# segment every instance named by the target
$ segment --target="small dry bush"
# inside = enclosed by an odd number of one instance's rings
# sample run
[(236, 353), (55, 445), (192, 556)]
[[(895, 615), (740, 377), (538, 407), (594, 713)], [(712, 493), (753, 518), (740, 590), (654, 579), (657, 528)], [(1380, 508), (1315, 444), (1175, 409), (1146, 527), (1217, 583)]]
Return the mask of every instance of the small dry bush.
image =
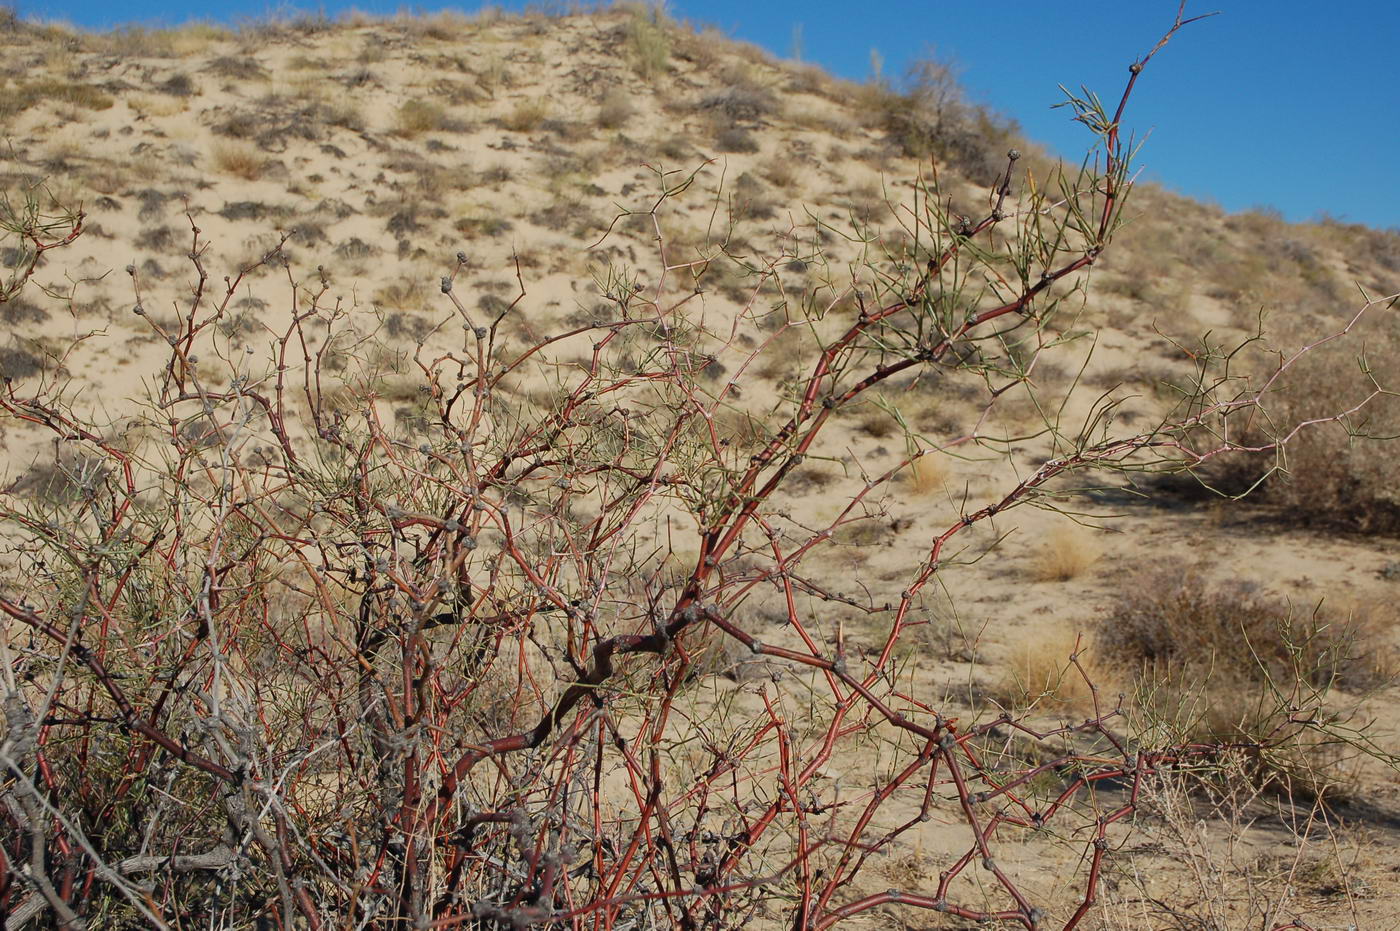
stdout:
[(774, 113), (777, 108), (777, 101), (767, 89), (744, 80), (717, 92), (709, 94), (701, 99), (696, 105), (697, 110), (710, 114), (712, 118), (731, 124), (740, 123), (753, 124)]
[(967, 103), (953, 69), (930, 58), (912, 64), (901, 92), (883, 84), (876, 84), (865, 90), (862, 108), (904, 155), (922, 159), (933, 157), (948, 164), (973, 183), (985, 186), (994, 185), (1004, 168), (1006, 151), (1021, 144), (1016, 124), (984, 107)]
[(1140, 574), (1125, 580), (1119, 601), (1102, 621), (1094, 644), (1101, 664), (1137, 684), (1137, 710), (1176, 740), (1236, 743), (1259, 783), (1318, 798), (1344, 794), (1347, 772), (1334, 731), (1347, 728), (1348, 715), (1337, 690), (1355, 693), (1378, 689), (1393, 677), (1396, 653), (1387, 633), (1394, 623), (1393, 611), (1371, 608), (1342, 613), (1320, 604), (1291, 604), (1241, 582), (1211, 584), (1200, 567), (1181, 567)]
[(1032, 576), (1037, 582), (1060, 582), (1072, 580), (1084, 574), (1101, 556), (1101, 547), (1090, 531), (1078, 525), (1059, 526), (1044, 537), (1035, 556), (1032, 568)]
[(516, 132), (530, 132), (539, 128), (548, 115), (549, 110), (547, 102), (540, 98), (532, 98), (519, 102), (502, 120), (502, 124), (506, 129)]
[(14, 380), (27, 379), (44, 371), (44, 360), (30, 348), (27, 341), (15, 339), (7, 346), (0, 346), (0, 379)]
[[(1260, 500), (1270, 505), (1278, 518), (1305, 526), (1374, 533), (1400, 534), (1400, 462), (1384, 439), (1400, 435), (1400, 399), (1392, 395), (1370, 396), (1377, 390), (1372, 376), (1400, 370), (1400, 338), (1391, 321), (1379, 316), (1363, 322), (1364, 356), (1356, 343), (1320, 345), (1281, 374), (1277, 387), (1237, 435), (1243, 446), (1259, 446), (1273, 442), (1283, 425), (1334, 418), (1337, 412), (1351, 410), (1365, 399), (1366, 407), (1349, 416), (1313, 426), (1291, 438), (1284, 453), (1237, 457), (1205, 471), (1204, 480), (1223, 491), (1238, 493), (1260, 482)], [(1300, 345), (1302, 336), (1285, 336), (1284, 345)], [(1265, 366), (1259, 378), (1273, 373)]]
[(633, 10), (624, 27), (626, 53), (634, 71), (645, 80), (652, 80), (668, 70), (671, 51), (671, 41), (667, 31), (664, 16), (657, 8), (647, 9), (639, 7)]
[(1271, 678), (1282, 683), (1296, 677), (1314, 688), (1339, 687), (1364, 690), (1380, 685), (1388, 675), (1387, 646), (1381, 636), (1385, 627), (1376, 611), (1340, 615), (1329, 607), (1289, 603), (1266, 594), (1246, 583), (1210, 584), (1199, 567), (1161, 570), (1125, 580), (1121, 599), (1108, 616), (1097, 642), (1101, 650), (1136, 668), (1142, 677), (1167, 680), (1187, 672), (1257, 683)]
[(750, 131), (741, 127), (727, 127), (717, 131), (714, 137), (714, 143), (719, 152), (741, 154), (750, 154), (758, 152), (760, 148), (759, 144)]
[(856, 420), (855, 429), (863, 435), (878, 439), (888, 438), (895, 434), (899, 426), (898, 422), (885, 410), (877, 406), (870, 406), (860, 411)]
[(404, 102), (398, 109), (395, 115), (394, 131), (402, 137), (409, 138), (442, 128), (446, 115), (444, 109), (439, 105), (430, 101), (413, 99)]
[(258, 179), (262, 174), (266, 165), (266, 160), (261, 152), (255, 147), (246, 143), (232, 142), (216, 142), (211, 148), (211, 157), (217, 170), (243, 180), (250, 181)]
[(420, 311), (426, 309), (428, 301), (427, 291), (423, 281), (419, 278), (404, 278), (388, 284), (374, 291), (373, 300), (376, 305), (396, 311)]
[(268, 75), (267, 70), (254, 58), (247, 54), (236, 54), (215, 57), (205, 64), (202, 70), (217, 77), (229, 80), (256, 80), (265, 79)]
[(1079, 635), (1067, 629), (1058, 628), (1045, 632), (1027, 632), (1021, 636), (1002, 665), (999, 678), (989, 687), (987, 695), (1005, 707), (1020, 709), (1030, 707), (1046, 712), (1067, 711), (1084, 712), (1093, 709), (1093, 685), (1102, 688), (1107, 679), (1098, 668), (1090, 665), (1090, 658)]
[(606, 92), (599, 104), (596, 120), (598, 126), (608, 129), (617, 129), (623, 127), (634, 114), (634, 110), (630, 95), (620, 88), (613, 88)]
[(797, 188), (801, 179), (798, 167), (790, 158), (778, 158), (769, 164), (763, 172), (763, 176), (776, 187), (791, 192)]

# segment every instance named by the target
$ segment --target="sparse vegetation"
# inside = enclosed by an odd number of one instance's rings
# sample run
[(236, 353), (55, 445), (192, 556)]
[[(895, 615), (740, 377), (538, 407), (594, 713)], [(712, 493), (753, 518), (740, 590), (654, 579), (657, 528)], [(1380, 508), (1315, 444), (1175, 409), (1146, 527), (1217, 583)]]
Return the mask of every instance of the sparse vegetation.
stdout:
[[(1340, 927), (1380, 915), (1316, 827), (1339, 816), (1385, 838), (1366, 881), (1391, 889), (1394, 757), (1384, 726), (1395, 713), (1394, 502), (1392, 372), (1400, 369), (1384, 301), (1353, 301), (1347, 282), (1393, 293), (1400, 237), (1336, 223), (1290, 224), (1262, 210), (1232, 216), (1134, 179), (1128, 132), (1092, 97), (1071, 100), (1097, 157), (1059, 167), (927, 59), (902, 83), (851, 84), (672, 20), (655, 4), (569, 15), (285, 17), (237, 29), (136, 30), (95, 36), (28, 24), (5, 33), (14, 66), (0, 110), (25, 132), (4, 169), (0, 240), (0, 472), (0, 914), (25, 927), (584, 927), (1097, 926), (1284, 927), (1293, 914)], [(1220, 905), (1239, 888), (1273, 890), (1288, 909)], [(1233, 495), (1260, 483), (1242, 504), (1198, 495), (1200, 478)]]
[(215, 169), (245, 181), (257, 180), (263, 173), (267, 160), (255, 146), (249, 144), (230, 141), (213, 143), (210, 150), (211, 159)]
[(106, 110), (113, 106), (114, 100), (110, 95), (90, 85), (48, 78), (38, 78), (7, 86), (0, 95), (0, 121), (6, 121), (35, 106), (46, 103), (58, 106), (67, 106), (96, 111)]
[(984, 107), (967, 102), (951, 68), (946, 64), (927, 58), (911, 66), (902, 92), (878, 83), (867, 88), (865, 106), (874, 121), (906, 156), (922, 159), (934, 156), (978, 185), (989, 186), (994, 184), (1001, 169), (1001, 154), (1012, 148), (1027, 148), (1014, 123)]
[[(1400, 435), (1400, 399), (1386, 391), (1379, 373), (1400, 370), (1400, 342), (1392, 327), (1362, 319), (1354, 322), (1355, 335), (1366, 342), (1362, 353), (1355, 342), (1329, 342), (1294, 360), (1264, 350), (1245, 361), (1252, 384), (1275, 378), (1280, 389), (1270, 403), (1212, 426), (1212, 433), (1227, 426), (1238, 431), (1240, 445), (1266, 448), (1265, 453), (1214, 464), (1199, 475), (1210, 488), (1225, 494), (1239, 494), (1257, 487), (1257, 497), (1278, 520), (1302, 526), (1392, 534), (1400, 530), (1400, 460), (1394, 455), (1390, 440)], [(1268, 448), (1292, 423), (1326, 421), (1279, 453)], [(1274, 327), (1284, 345), (1302, 342), (1302, 322), (1297, 320), (1287, 327)], [(1222, 391), (1238, 390), (1233, 379), (1222, 384)], [(1336, 319), (1334, 314), (1303, 320)]]
[[(1327, 725), (1350, 725), (1356, 706), (1335, 692), (1362, 694), (1391, 681), (1397, 673), (1393, 610), (1369, 606), (1344, 612), (1318, 601), (1288, 601), (1239, 582), (1211, 583), (1202, 567), (1185, 566), (1139, 574), (1126, 584), (1114, 609), (1105, 617), (1095, 642), (1099, 656), (1132, 673), (1139, 691), (1138, 705), (1156, 726), (1180, 741), (1236, 741), (1255, 777), (1283, 792), (1335, 797), (1348, 792), (1347, 764), (1355, 761), (1357, 750), (1328, 739)], [(1297, 739), (1276, 750), (1251, 750), (1289, 731)], [(1310, 720), (1296, 714), (1299, 704), (1317, 705), (1321, 705)]]
[(599, 104), (596, 120), (598, 126), (607, 129), (617, 129), (625, 126), (634, 113), (634, 108), (630, 96), (620, 88), (612, 88), (605, 93)]
[(1048, 533), (1039, 544), (1033, 567), (1033, 578), (1039, 581), (1063, 582), (1078, 578), (1091, 568), (1101, 555), (1101, 547), (1090, 531), (1077, 525), (1068, 525)]
[(644, 80), (651, 81), (667, 71), (671, 49), (671, 42), (667, 32), (667, 24), (659, 7), (638, 7), (628, 17), (624, 29), (627, 52), (633, 68)]
[(1216, 682), (1223, 688), (1292, 681), (1296, 672), (1308, 686), (1323, 690), (1334, 686), (1357, 690), (1369, 689), (1389, 678), (1392, 650), (1384, 640), (1389, 621), (1371, 611), (1339, 615), (1331, 608), (1307, 601), (1291, 603), (1241, 583), (1212, 584), (1200, 565), (1142, 573), (1127, 584), (1117, 605), (1106, 618), (1097, 642), (1102, 653), (1129, 662), (1145, 679), (1188, 685)]
[(430, 101), (416, 100), (409, 100), (401, 104), (395, 115), (395, 131), (402, 136), (411, 138), (426, 132), (436, 131), (442, 127), (446, 118), (446, 113), (442, 107)]
[(547, 102), (538, 98), (533, 98), (519, 101), (502, 120), (502, 125), (514, 132), (532, 132), (539, 128), (546, 118), (549, 111)]
[(29, 379), (43, 371), (43, 359), (26, 344), (13, 340), (8, 345), (0, 346), (0, 379), (13, 380)]
[(1005, 707), (1013, 709), (1036, 707), (1051, 715), (1093, 713), (1093, 686), (1104, 684), (1104, 669), (1091, 663), (1091, 651), (1086, 649), (1084, 638), (1073, 631), (1057, 630), (1048, 635), (1017, 643), (1003, 662), (998, 679), (990, 688), (990, 696)]

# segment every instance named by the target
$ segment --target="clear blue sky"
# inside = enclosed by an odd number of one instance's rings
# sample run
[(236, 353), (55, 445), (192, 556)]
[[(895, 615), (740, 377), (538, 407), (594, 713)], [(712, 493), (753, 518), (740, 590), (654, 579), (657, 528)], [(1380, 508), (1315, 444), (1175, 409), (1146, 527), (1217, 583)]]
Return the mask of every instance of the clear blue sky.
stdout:
[[(1395, 0), (1189, 0), (1187, 14), (1220, 10), (1222, 14), (1188, 28), (1152, 63), (1128, 121), (1133, 128), (1153, 131), (1141, 160), (1148, 176), (1178, 191), (1236, 210), (1267, 204), (1300, 221), (1324, 214), (1386, 228), (1400, 227), (1400, 78), (1400, 3)], [(711, 25), (790, 57), (799, 31), (801, 58), (853, 79), (870, 77), (871, 48), (880, 51), (886, 76), (895, 77), (926, 50), (956, 63), (972, 97), (1018, 119), (1030, 137), (1071, 158), (1082, 154), (1083, 131), (1052, 105), (1061, 99), (1056, 85), (1087, 86), (1115, 100), (1129, 62), (1152, 45), (1174, 16), (1176, 0), (921, 0), (803, 0), (671, 0), (666, 9), (675, 17)], [(228, 20), (262, 17), (287, 7), (237, 0), (214, 6), (151, 0), (118, 2), (17, 0), (21, 15), (61, 19), (95, 29), (130, 22), (171, 25), (216, 14)], [(402, 4), (364, 0), (298, 6), (331, 14), (350, 7), (383, 14), (403, 9)]]

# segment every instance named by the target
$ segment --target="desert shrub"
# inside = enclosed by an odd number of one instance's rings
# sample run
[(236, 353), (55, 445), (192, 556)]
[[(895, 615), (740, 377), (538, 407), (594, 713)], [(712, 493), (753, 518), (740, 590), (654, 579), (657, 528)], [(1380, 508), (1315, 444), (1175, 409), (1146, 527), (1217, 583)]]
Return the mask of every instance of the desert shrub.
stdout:
[(204, 72), (222, 78), (236, 80), (259, 80), (267, 77), (267, 71), (255, 58), (248, 54), (220, 56), (210, 59), (203, 67)]
[(776, 100), (766, 89), (749, 85), (739, 85), (706, 95), (698, 101), (695, 108), (701, 112), (713, 114), (717, 119), (727, 123), (754, 123), (772, 114), (776, 108)]
[(226, 202), (217, 213), (225, 219), (234, 221), (245, 220), (261, 221), (269, 219), (280, 222), (290, 215), (290, 211), (284, 207), (253, 201)]
[(172, 199), (172, 195), (155, 188), (147, 188), (136, 192), (136, 197), (140, 204), (140, 208), (137, 215), (139, 220), (145, 222), (162, 219), (167, 211), (167, 203)]
[(256, 180), (262, 176), (267, 164), (267, 159), (257, 147), (248, 143), (230, 142), (215, 142), (210, 149), (211, 159), (215, 168), (220, 171), (246, 181)]
[(1339, 616), (1331, 609), (1309, 604), (1291, 604), (1243, 583), (1211, 584), (1200, 567), (1186, 567), (1143, 574), (1128, 579), (1113, 610), (1107, 615), (1097, 642), (1100, 652), (1126, 663), (1151, 680), (1219, 676), (1219, 683), (1290, 681), (1298, 674), (1312, 688), (1342, 687), (1361, 690), (1375, 686), (1389, 674), (1381, 618), (1365, 615)]
[(457, 219), (453, 225), (456, 230), (466, 236), (471, 237), (483, 236), (494, 238), (505, 234), (514, 228), (514, 222), (496, 212), (482, 211), (465, 215)]
[(567, 230), (588, 229), (592, 212), (584, 202), (572, 198), (555, 199), (540, 209), (530, 214), (529, 218), (532, 223), (548, 229)]
[(669, 133), (659, 137), (651, 143), (651, 150), (658, 156), (675, 160), (682, 160), (691, 158), (695, 151), (693, 144), (681, 134), (675, 133)]
[(426, 132), (434, 131), (441, 128), (446, 118), (446, 113), (441, 106), (431, 101), (409, 100), (401, 104), (395, 114), (394, 126), (395, 132), (399, 135), (410, 138)]
[(411, 342), (422, 342), (432, 330), (433, 324), (431, 320), (402, 311), (397, 311), (388, 315), (385, 322), (385, 332), (388, 338), (396, 343)]
[(242, 142), (251, 142), (266, 153), (284, 152), (290, 140), (318, 141), (326, 137), (330, 128), (342, 128), (358, 132), (364, 129), (362, 114), (353, 100), (343, 99), (324, 100), (271, 95), (261, 100), (256, 108), (233, 108), (210, 127), (214, 133)]
[(1038, 581), (1067, 581), (1080, 577), (1098, 560), (1101, 554), (1101, 548), (1088, 529), (1076, 525), (1058, 527), (1047, 533), (1037, 546), (1031, 570), (1031, 577)]
[[(1298, 525), (1353, 532), (1400, 533), (1400, 463), (1391, 452), (1387, 440), (1400, 434), (1400, 400), (1382, 390), (1377, 377), (1400, 366), (1400, 341), (1392, 327), (1380, 325), (1380, 318), (1338, 322), (1331, 314), (1328, 337), (1342, 324), (1366, 344), (1329, 340), (1297, 356), (1298, 350), (1308, 342), (1303, 323), (1295, 317), (1277, 328), (1265, 347), (1253, 355), (1242, 354), (1234, 370), (1212, 370), (1220, 385), (1218, 400), (1227, 401), (1245, 385), (1269, 384), (1270, 392), (1257, 403), (1207, 421), (1209, 437), (1229, 434), (1235, 446), (1258, 451), (1209, 463), (1196, 475), (1210, 490), (1235, 496), (1249, 491), (1279, 520)], [(1318, 421), (1313, 429), (1292, 436), (1294, 424)]]
[(12, 338), (8, 345), (0, 346), (0, 379), (27, 379), (39, 374), (44, 370), (44, 360), (33, 348), (24, 341)]
[(763, 177), (777, 187), (789, 191), (797, 187), (799, 176), (796, 166), (790, 157), (780, 157), (770, 162), (764, 169)]
[(154, 251), (166, 251), (174, 244), (177, 234), (175, 229), (169, 226), (159, 226), (143, 230), (136, 238), (135, 245), (139, 248)]
[(420, 204), (415, 203), (399, 204), (392, 210), (387, 219), (385, 225), (386, 230), (395, 237), (402, 238), (411, 233), (421, 231), (423, 227)]
[(17, 481), (15, 489), (47, 505), (70, 506), (88, 497), (107, 480), (106, 467), (100, 458), (68, 458), (38, 463), (30, 467)]
[(317, 216), (305, 216), (290, 225), (287, 231), (291, 234), (292, 240), (301, 246), (314, 245), (329, 241), (326, 232), (326, 220)]
[(43, 185), (27, 180), (18, 190), (5, 192), (0, 198), (0, 265), (5, 269), (0, 278), (0, 305), (20, 299), (22, 291), (49, 251), (67, 246), (81, 233), (82, 213), (78, 210), (58, 203)]
[(182, 73), (177, 73), (155, 85), (160, 92), (177, 97), (188, 97), (198, 94), (198, 89), (193, 80), (189, 75)]
[(384, 286), (376, 291), (373, 298), (376, 304), (380, 304), (398, 311), (414, 311), (423, 309), (428, 298), (423, 282), (416, 280), (401, 280)]
[(354, 260), (367, 258), (375, 252), (375, 247), (356, 237), (351, 237), (336, 245), (334, 253), (337, 257)]
[(634, 109), (630, 95), (620, 88), (613, 88), (606, 91), (599, 103), (596, 119), (596, 124), (600, 127), (608, 129), (617, 129), (625, 126), (634, 113)]
[(42, 323), (50, 317), (50, 312), (40, 305), (24, 297), (16, 297), (8, 301), (0, 304), (0, 320), (4, 320), (8, 325)]
[(547, 102), (539, 97), (519, 101), (502, 120), (502, 125), (509, 130), (516, 132), (530, 132), (539, 128), (544, 121), (549, 111)]
[(993, 186), (1005, 169), (1005, 152), (1020, 145), (1016, 124), (984, 107), (967, 103), (950, 67), (931, 58), (926, 58), (910, 66), (902, 92), (877, 83), (865, 92), (867, 107), (874, 120), (905, 155), (921, 159), (932, 157), (948, 164), (975, 184)]
[(1389, 632), (1395, 620), (1393, 613), (1372, 607), (1345, 613), (1322, 604), (1290, 603), (1242, 582), (1211, 583), (1201, 568), (1189, 566), (1141, 573), (1126, 579), (1115, 604), (1100, 626), (1095, 645), (1100, 664), (1111, 666), (1138, 689), (1141, 711), (1178, 740), (1236, 743), (1255, 778), (1289, 792), (1318, 795), (1342, 793), (1348, 784), (1342, 758), (1356, 754), (1311, 727), (1345, 720), (1344, 704), (1330, 699), (1310, 717), (1296, 714), (1300, 705), (1312, 705), (1338, 688), (1360, 693), (1389, 682), (1395, 673), (1395, 651)]
[(716, 132), (714, 139), (716, 148), (721, 152), (736, 153), (754, 153), (759, 151), (759, 144), (753, 133), (748, 129), (740, 127), (725, 127)]
[(734, 185), (729, 204), (731, 215), (736, 221), (773, 219), (777, 215), (778, 203), (766, 185), (752, 174), (746, 172), (740, 175)]
[(112, 97), (98, 88), (89, 85), (50, 78), (43, 78), (22, 82), (7, 88), (0, 98), (0, 120), (6, 120), (35, 106), (45, 102), (63, 106), (73, 106), (96, 111), (112, 108), (114, 101)]
[(630, 13), (622, 29), (622, 34), (627, 56), (634, 71), (645, 80), (651, 81), (668, 70), (671, 51), (671, 42), (667, 32), (667, 24), (659, 7), (646, 8), (638, 7)]
[(480, 178), (482, 182), (492, 186), (497, 187), (514, 179), (514, 172), (508, 164), (499, 163), (481, 171)]
[[(1265, 480), (1261, 497), (1275, 507), (1275, 513), (1293, 522), (1365, 532), (1400, 533), (1400, 464), (1382, 441), (1400, 434), (1400, 407), (1393, 398), (1386, 398), (1366, 414), (1318, 428), (1289, 446), (1276, 462), (1280, 469)], [(1357, 403), (1361, 391), (1343, 389), (1336, 377), (1319, 369), (1290, 382), (1289, 392), (1270, 412), (1276, 423), (1299, 422), (1332, 415)], [(1317, 359), (1332, 358), (1335, 371), (1346, 371), (1341, 366), (1357, 363), (1349, 352), (1322, 352)], [(1378, 348), (1373, 364), (1382, 364), (1386, 358), (1400, 360), (1400, 354)]]

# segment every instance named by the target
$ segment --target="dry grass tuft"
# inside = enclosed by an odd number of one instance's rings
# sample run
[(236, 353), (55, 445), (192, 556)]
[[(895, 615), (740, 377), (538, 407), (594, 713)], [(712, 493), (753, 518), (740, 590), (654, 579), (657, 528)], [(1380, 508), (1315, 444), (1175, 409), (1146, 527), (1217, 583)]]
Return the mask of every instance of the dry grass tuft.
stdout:
[(671, 41), (667, 31), (664, 16), (657, 8), (647, 9), (639, 7), (634, 9), (625, 27), (626, 51), (635, 72), (645, 80), (650, 81), (668, 70), (671, 51)]
[(413, 99), (404, 102), (395, 113), (394, 132), (401, 137), (409, 138), (442, 128), (446, 118), (445, 110), (439, 105), (430, 101)]
[[(1052, 710), (1086, 712), (1093, 709), (1093, 691), (1089, 682), (1103, 690), (1106, 677), (1102, 669), (1092, 663), (1079, 635), (1069, 630), (1062, 629), (1035, 636), (1027, 636), (1018, 642), (1004, 664), (1000, 678), (989, 687), (988, 695), (1003, 706), (1020, 709), (1034, 706), (1046, 711)], [(1077, 657), (1084, 674), (1071, 661), (1071, 656)]]
[(260, 150), (250, 144), (237, 142), (221, 142), (215, 142), (211, 149), (211, 157), (217, 170), (247, 181), (257, 180), (262, 174), (266, 165), (266, 160)]
[(1078, 525), (1060, 525), (1045, 536), (1035, 557), (1032, 569), (1032, 577), (1039, 582), (1060, 582), (1072, 580), (1084, 574), (1101, 557), (1102, 549), (1090, 530)]
[(926, 452), (911, 463), (903, 472), (905, 480), (915, 493), (925, 495), (935, 493), (944, 487), (950, 475), (946, 462), (942, 457), (930, 452)]
[(47, 102), (59, 106), (73, 107), (97, 111), (109, 109), (113, 104), (113, 98), (99, 89), (89, 85), (52, 78), (41, 78), (6, 88), (0, 96), (0, 120), (8, 119), (34, 106)]
[(624, 127), (635, 111), (632, 103), (631, 96), (620, 88), (613, 88), (606, 93), (600, 102), (596, 122), (599, 127), (607, 129), (618, 129)]
[(536, 130), (548, 116), (548, 105), (546, 101), (540, 98), (531, 98), (519, 102), (502, 120), (502, 124), (506, 129), (516, 132), (530, 132)]
[(137, 93), (130, 93), (124, 97), (128, 107), (135, 113), (142, 117), (169, 117), (185, 112), (189, 109), (189, 103), (187, 99), (172, 96)]

